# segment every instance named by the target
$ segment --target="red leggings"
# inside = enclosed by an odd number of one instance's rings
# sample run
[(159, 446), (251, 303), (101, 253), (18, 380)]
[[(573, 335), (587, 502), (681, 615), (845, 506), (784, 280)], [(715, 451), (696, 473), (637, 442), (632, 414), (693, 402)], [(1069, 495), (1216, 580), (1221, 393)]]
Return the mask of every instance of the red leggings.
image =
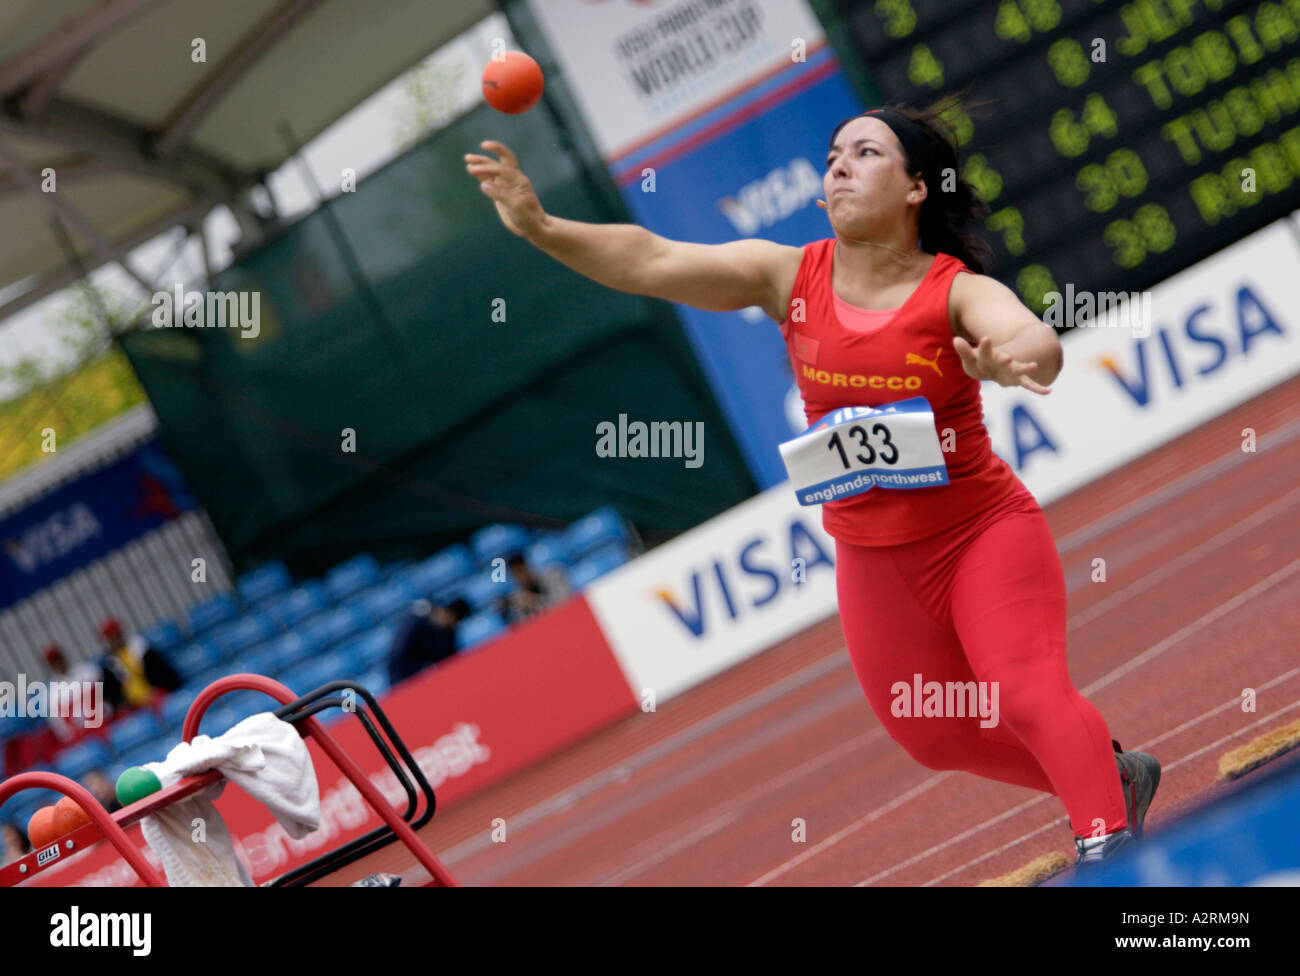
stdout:
[[(1022, 488), (970, 521), (924, 540), (893, 546), (863, 547), (836, 540), (838, 608), (850, 657), (868, 701), (889, 735), (923, 766), (938, 770), (960, 770), (1060, 796), (1076, 836), (1092, 836), (1102, 819), (1107, 833), (1127, 826), (1126, 810), (1109, 731), (1099, 712), (1072, 684), (1066, 663), (1066, 592), (1063, 572), (1047, 522), (1033, 496)], [(988, 719), (947, 695), (942, 717), (924, 716), (925, 698), (933, 706), (940, 701), (927, 682), (985, 682), (985, 715), (992, 717), (995, 700), (997, 723), (985, 729)], [(918, 705), (907, 718), (903, 705)]]

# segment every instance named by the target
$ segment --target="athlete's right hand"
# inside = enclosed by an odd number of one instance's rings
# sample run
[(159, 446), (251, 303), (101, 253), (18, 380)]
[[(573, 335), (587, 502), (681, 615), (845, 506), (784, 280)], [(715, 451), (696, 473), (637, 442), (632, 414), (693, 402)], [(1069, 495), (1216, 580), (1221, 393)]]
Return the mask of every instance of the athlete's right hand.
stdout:
[(494, 201), (498, 214), (507, 229), (519, 236), (529, 238), (546, 222), (546, 215), (529, 180), (520, 168), (517, 157), (506, 145), (496, 141), (486, 140), (481, 143), (481, 147), (496, 154), (499, 159), (477, 154), (465, 154), (467, 172), (479, 180), (481, 190)]

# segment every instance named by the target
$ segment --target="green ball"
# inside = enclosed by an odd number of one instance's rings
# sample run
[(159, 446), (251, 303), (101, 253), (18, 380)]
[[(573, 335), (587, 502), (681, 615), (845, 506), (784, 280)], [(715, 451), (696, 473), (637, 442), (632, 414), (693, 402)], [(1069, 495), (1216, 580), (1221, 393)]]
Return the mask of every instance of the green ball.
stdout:
[(161, 783), (157, 775), (152, 771), (140, 766), (133, 766), (125, 770), (118, 778), (116, 785), (116, 797), (123, 806), (127, 806), (152, 794), (161, 789)]

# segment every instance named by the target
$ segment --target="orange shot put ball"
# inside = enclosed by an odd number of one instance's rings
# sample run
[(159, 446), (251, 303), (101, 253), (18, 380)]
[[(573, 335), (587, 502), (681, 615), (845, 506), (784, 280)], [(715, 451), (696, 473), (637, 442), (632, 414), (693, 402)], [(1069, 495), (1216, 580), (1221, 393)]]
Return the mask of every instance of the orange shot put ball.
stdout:
[(544, 78), (540, 66), (532, 57), (520, 51), (507, 51), (499, 60), (495, 58), (489, 61), (482, 74), (482, 91), (487, 102), (495, 109), (506, 114), (518, 114), (528, 111), (540, 100), (544, 89)]
[(32, 816), (28, 825), (28, 838), (34, 851), (43, 849), (56, 841), (58, 834), (55, 829), (54, 820), (55, 807), (51, 805), (39, 808)]
[(90, 818), (77, 802), (70, 797), (64, 797), (54, 806), (53, 823), (57, 836), (63, 836), (90, 822)]

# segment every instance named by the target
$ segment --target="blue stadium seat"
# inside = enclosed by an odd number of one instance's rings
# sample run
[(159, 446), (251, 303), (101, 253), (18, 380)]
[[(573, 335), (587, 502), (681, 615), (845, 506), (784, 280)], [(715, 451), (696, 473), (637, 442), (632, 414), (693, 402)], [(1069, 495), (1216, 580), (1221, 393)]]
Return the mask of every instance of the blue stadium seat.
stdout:
[(458, 584), (455, 589), (455, 595), (465, 599), (475, 611), (491, 606), (495, 606), (495, 602), (517, 588), (517, 584), (512, 574), (506, 572), (505, 580), (499, 581), (493, 579), (494, 570), (490, 568), (481, 571)]
[(254, 647), (235, 658), (232, 663), (239, 667), (241, 671), (273, 677), (277, 674), (281, 667), (281, 637)]
[(460, 622), (456, 631), (456, 645), (458, 651), (473, 647), (486, 641), (506, 630), (509, 626), (499, 613), (490, 610), (473, 615)]
[(594, 551), (569, 571), (569, 583), (574, 590), (579, 590), (598, 578), (627, 562), (627, 555), (620, 544), (612, 543)]
[(415, 562), (410, 559), (401, 559), (385, 565), (381, 569), (381, 576), (383, 580), (388, 581), (403, 578), (408, 570)]
[(195, 676), (221, 663), (223, 657), (218, 648), (205, 642), (194, 642), (168, 654), (168, 659), (183, 681), (187, 682)]
[(122, 770), (132, 766), (141, 766), (151, 762), (161, 762), (177, 743), (165, 738), (160, 738), (135, 748), (124, 754), (118, 756), (117, 760), (111, 765), (109, 774), (111, 781), (115, 783)]
[(168, 618), (163, 618), (141, 631), (141, 635), (151, 648), (159, 652), (165, 653), (181, 645), (184, 641), (184, 635), (175, 621)]
[(187, 621), (191, 634), (197, 637), (209, 629), (234, 617), (239, 613), (239, 606), (234, 596), (230, 593), (222, 593), (189, 608), (187, 612)]
[(530, 538), (527, 528), (516, 524), (493, 524), (480, 529), (470, 536), (470, 547), (477, 566), (487, 566), (494, 557), (504, 557), (517, 550), (522, 550), (528, 546)]
[(107, 739), (116, 754), (124, 754), (166, 732), (164, 723), (149, 709), (141, 709), (114, 722), (107, 730)]
[(201, 688), (186, 685), (170, 693), (163, 701), (161, 705), (162, 720), (169, 730), (174, 736), (179, 737), (189, 706), (194, 700)]
[(292, 589), (292, 579), (287, 569), (281, 561), (273, 560), (247, 572), (237, 580), (236, 587), (241, 599), (246, 606), (251, 607), (270, 597)]
[(268, 711), (274, 712), (282, 705), (264, 693), (251, 690), (241, 690), (225, 694), (215, 702), (213, 707), (227, 711), (236, 716), (231, 725), (253, 715)]
[(379, 581), (380, 577), (379, 565), (372, 555), (363, 553), (332, 568), (324, 578), (325, 591), (331, 601), (337, 603), (349, 596)]
[(526, 563), (536, 571), (555, 566), (566, 568), (572, 563), (568, 545), (562, 533), (552, 533), (541, 536), (531, 544), (525, 552)]
[(279, 680), (298, 695), (303, 695), (331, 681), (353, 676), (347, 673), (347, 660), (340, 654), (333, 652), (313, 657), (296, 665), (282, 674)]
[(270, 638), (276, 631), (276, 626), (271, 618), (264, 614), (253, 612), (215, 628), (205, 636), (204, 641), (216, 647), (225, 659), (239, 654), (253, 645)]
[(233, 704), (227, 703), (224, 697), (215, 703), (206, 711), (199, 724), (199, 734), (210, 736), (215, 738), (225, 734), (230, 728), (244, 717)]
[(370, 666), (360, 653), (360, 649), (349, 646), (338, 647), (338, 653), (343, 663), (342, 676), (354, 680), (367, 670)]
[(365, 632), (342, 647), (342, 651), (359, 659), (364, 669), (372, 668), (386, 662), (391, 654), (393, 638), (396, 628), (389, 626), (380, 626)]
[(626, 547), (632, 542), (633, 538), (630, 530), (621, 515), (611, 506), (603, 506), (571, 525), (565, 532), (565, 541), (568, 546), (571, 560), (579, 560), (597, 548), (609, 542), (619, 542)]
[(350, 606), (342, 606), (316, 616), (295, 628), (304, 641), (317, 652), (321, 651), (350, 637), (364, 629), (373, 622), (373, 618), (362, 609)]
[(476, 566), (473, 556), (465, 545), (458, 543), (450, 546), (433, 556), (416, 564), (407, 571), (405, 578), (416, 594), (423, 597), (440, 596), (455, 582), (474, 573)]
[(45, 720), (36, 716), (14, 716), (12, 717), (5, 717), (3, 722), (0, 722), (0, 744), (8, 739), (36, 731), (41, 728)]
[(77, 781), (89, 771), (107, 766), (112, 759), (112, 754), (107, 746), (96, 738), (87, 738), (61, 751), (55, 758), (53, 764), (54, 771)]
[(310, 581), (286, 593), (282, 593), (268, 599), (258, 609), (277, 621), (283, 627), (287, 629), (299, 622), (329, 608), (329, 603), (323, 585), (318, 581)]
[(266, 645), (266, 650), (271, 656), (274, 671), (281, 672), (302, 660), (311, 654), (312, 650), (297, 632), (291, 632), (273, 640)]
[(399, 578), (375, 586), (355, 596), (349, 601), (349, 605), (368, 615), (372, 619), (378, 621), (388, 621), (400, 616), (409, 610), (410, 605), (417, 595), (406, 579)]

